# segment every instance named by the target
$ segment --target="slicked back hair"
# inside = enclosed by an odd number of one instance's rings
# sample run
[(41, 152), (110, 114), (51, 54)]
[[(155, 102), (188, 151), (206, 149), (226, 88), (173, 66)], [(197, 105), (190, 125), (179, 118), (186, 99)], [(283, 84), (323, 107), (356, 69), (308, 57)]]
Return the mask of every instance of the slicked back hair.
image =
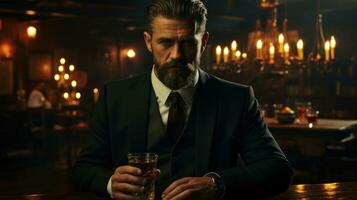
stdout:
[(153, 32), (153, 22), (156, 16), (161, 16), (166, 17), (172, 19), (185, 20), (187, 19), (192, 20), (197, 23), (198, 27), (197, 32), (204, 32), (206, 27), (207, 15), (207, 10), (204, 4), (199, 0), (152, 0), (152, 3), (148, 6), (147, 11), (147, 16), (146, 29), (151, 35)]

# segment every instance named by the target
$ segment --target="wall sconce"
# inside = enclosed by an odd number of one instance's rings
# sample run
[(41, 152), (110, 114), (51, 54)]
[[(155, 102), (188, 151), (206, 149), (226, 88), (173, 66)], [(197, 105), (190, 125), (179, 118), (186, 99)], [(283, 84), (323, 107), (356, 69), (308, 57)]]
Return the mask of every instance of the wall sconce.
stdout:
[(36, 11), (32, 10), (27, 10), (24, 12), (28, 15), (36, 15)]
[(7, 41), (2, 41), (0, 44), (0, 57), (11, 58), (14, 56), (14, 47), (12, 43)]
[(29, 38), (35, 38), (37, 33), (37, 31), (36, 27), (32, 26), (29, 26), (27, 29), (27, 34)]
[(134, 58), (136, 55), (135, 51), (133, 49), (129, 49), (127, 52), (127, 57), (132, 58)]

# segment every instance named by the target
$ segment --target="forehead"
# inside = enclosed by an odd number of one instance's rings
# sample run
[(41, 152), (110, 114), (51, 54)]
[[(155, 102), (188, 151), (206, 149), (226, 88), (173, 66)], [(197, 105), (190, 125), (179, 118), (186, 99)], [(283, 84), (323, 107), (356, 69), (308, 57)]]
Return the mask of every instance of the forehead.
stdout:
[(192, 36), (195, 34), (197, 26), (193, 21), (194, 20), (184, 19), (185, 20), (167, 18), (162, 16), (158, 16), (154, 18), (153, 23), (153, 35), (157, 37), (177, 37)]

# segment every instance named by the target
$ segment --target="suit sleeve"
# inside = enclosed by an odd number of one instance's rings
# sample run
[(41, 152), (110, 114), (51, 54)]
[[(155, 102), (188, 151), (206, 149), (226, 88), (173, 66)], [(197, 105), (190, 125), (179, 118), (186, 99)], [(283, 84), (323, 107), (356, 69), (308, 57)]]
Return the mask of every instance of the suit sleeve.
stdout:
[(225, 184), (226, 190), (225, 195), (225, 199), (235, 199), (236, 197), (247, 196), (245, 197), (255, 198), (271, 196), (285, 191), (291, 183), (292, 175), (292, 169), (288, 161), (268, 129), (261, 115), (258, 107), (258, 103), (253, 93), (253, 89), (249, 87), (242, 120), (241, 119), (242, 126), (240, 138), (241, 142), (240, 147), (240, 155), (244, 162), (244, 167), (241, 166), (225, 170), (218, 172), (221, 176)]
[(88, 191), (97, 193), (103, 195), (108, 196), (107, 187), (108, 182), (110, 178), (113, 173), (112, 164), (111, 147), (109, 137), (109, 131), (107, 116), (106, 93), (106, 87), (103, 87), (100, 91), (100, 98), (93, 111), (92, 116), (90, 123), (90, 128), (91, 132), (88, 146), (87, 146), (82, 150), (81, 154), (76, 163), (73, 170), (73, 177), (77, 188), (83, 191)]

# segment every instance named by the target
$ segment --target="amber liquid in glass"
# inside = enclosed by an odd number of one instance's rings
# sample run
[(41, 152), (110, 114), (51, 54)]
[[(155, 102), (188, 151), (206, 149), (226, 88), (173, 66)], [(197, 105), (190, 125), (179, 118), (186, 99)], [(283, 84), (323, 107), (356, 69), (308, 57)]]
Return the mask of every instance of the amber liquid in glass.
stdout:
[(142, 193), (136, 193), (133, 195), (138, 196), (140, 200), (154, 200), (155, 198), (155, 178), (156, 164), (156, 160), (154, 159), (149, 159), (147, 158), (142, 160), (133, 158), (128, 160), (128, 164), (131, 166), (136, 167), (142, 170), (143, 175), (146, 179), (147, 183), (144, 187), (144, 192)]
[(307, 114), (307, 119), (309, 124), (310, 123), (316, 124), (317, 122), (317, 118), (318, 118), (317, 114)]

